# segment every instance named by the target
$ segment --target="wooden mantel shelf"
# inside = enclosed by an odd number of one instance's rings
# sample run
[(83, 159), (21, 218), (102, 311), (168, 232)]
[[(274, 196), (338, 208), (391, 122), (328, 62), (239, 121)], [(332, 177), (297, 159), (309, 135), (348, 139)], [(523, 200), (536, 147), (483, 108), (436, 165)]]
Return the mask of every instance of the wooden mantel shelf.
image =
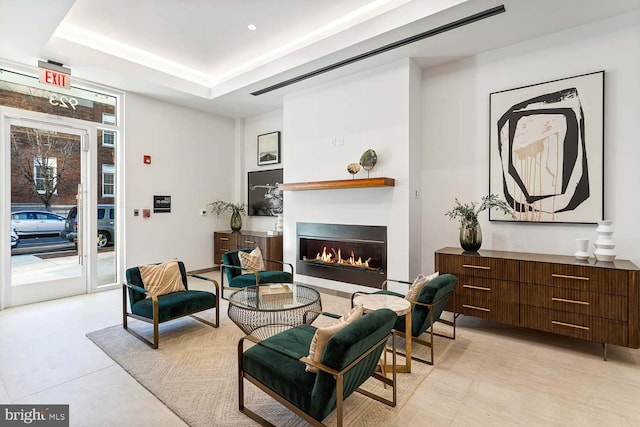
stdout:
[(353, 179), (308, 182), (288, 183), (279, 184), (279, 189), (283, 191), (310, 190), (341, 189), (354, 188), (381, 187), (387, 186), (391, 187), (395, 186), (395, 182), (394, 178), (379, 177), (375, 178)]

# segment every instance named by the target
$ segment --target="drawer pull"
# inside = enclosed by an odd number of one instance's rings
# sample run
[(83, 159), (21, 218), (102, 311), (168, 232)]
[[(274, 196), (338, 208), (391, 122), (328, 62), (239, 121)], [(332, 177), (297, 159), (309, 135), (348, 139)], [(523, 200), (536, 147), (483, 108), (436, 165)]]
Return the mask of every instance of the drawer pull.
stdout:
[(591, 280), (587, 277), (579, 276), (566, 275), (560, 274), (556, 274), (552, 273), (552, 277), (557, 278), (573, 279), (580, 280), (588, 281)]
[(250, 244), (255, 244), (255, 241), (245, 240), (245, 243)]
[(557, 321), (552, 320), (552, 324), (569, 327), (577, 329), (588, 330), (590, 330), (590, 328), (585, 326), (577, 325), (563, 322)]
[(464, 304), (463, 303), (463, 307), (466, 308), (483, 311), (488, 312), (492, 311), (491, 310), (487, 308), (484, 308), (470, 305)]
[(491, 291), (491, 288), (477, 286), (471, 285), (465, 285), (467, 284), (463, 285), (463, 288), (475, 289), (478, 290), (487, 291)]
[(568, 299), (552, 297), (552, 301), (563, 302), (575, 304), (586, 305), (590, 305), (590, 303), (586, 301), (581, 301)]
[(228, 241), (231, 239), (224, 237), (220, 237), (220, 240), (223, 241)]
[(481, 269), (486, 270), (490, 270), (490, 267), (488, 266), (479, 266), (475, 265), (463, 264), (463, 267), (466, 268)]

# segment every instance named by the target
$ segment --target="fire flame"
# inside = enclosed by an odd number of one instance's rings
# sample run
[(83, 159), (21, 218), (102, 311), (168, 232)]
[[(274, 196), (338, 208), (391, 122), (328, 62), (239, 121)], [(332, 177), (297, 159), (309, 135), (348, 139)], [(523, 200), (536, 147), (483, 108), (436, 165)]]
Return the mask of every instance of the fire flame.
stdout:
[(356, 261), (353, 250), (350, 252), (350, 256), (347, 258), (342, 258), (342, 252), (340, 248), (336, 251), (332, 248), (330, 253), (327, 253), (327, 249), (328, 248), (324, 247), (322, 253), (318, 253), (315, 259), (307, 260), (312, 261), (318, 261), (326, 263), (336, 264), (340, 265), (358, 267), (369, 269), (376, 269), (369, 266), (369, 262), (372, 258), (370, 257), (364, 261), (359, 256)]

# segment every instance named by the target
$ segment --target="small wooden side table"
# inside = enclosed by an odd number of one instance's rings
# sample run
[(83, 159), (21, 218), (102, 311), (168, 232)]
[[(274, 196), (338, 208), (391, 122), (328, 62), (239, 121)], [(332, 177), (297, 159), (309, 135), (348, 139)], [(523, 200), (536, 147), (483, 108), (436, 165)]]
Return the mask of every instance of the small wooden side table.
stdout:
[(362, 305), (364, 313), (384, 308), (390, 309), (400, 316), (404, 315), (406, 324), (405, 329), (409, 333), (406, 333), (405, 345), (406, 361), (404, 365), (396, 365), (397, 372), (406, 373), (411, 373), (411, 367), (411, 303), (407, 300), (403, 298), (391, 295), (377, 294), (359, 294), (354, 297), (353, 302), (354, 305)]

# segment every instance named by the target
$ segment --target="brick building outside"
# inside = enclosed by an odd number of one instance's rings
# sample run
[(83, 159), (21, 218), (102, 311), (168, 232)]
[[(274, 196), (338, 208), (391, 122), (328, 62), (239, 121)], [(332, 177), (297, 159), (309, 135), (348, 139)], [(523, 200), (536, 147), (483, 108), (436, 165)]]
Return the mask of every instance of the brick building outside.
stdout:
[[(35, 124), (35, 128), (11, 126), (11, 211), (32, 209), (37, 210), (47, 210), (64, 215), (76, 202), (77, 187), (80, 181), (80, 164), (81, 146), (79, 137), (75, 135), (38, 130)], [(3, 82), (0, 92), (0, 104), (11, 107), (108, 124), (115, 124), (115, 105), (83, 99), (72, 98), (75, 105), (69, 103), (67, 97), (64, 108), (49, 91)], [(97, 170), (98, 204), (113, 204), (115, 195), (115, 154), (116, 134), (112, 131), (99, 129), (97, 133), (97, 150), (98, 166)]]

